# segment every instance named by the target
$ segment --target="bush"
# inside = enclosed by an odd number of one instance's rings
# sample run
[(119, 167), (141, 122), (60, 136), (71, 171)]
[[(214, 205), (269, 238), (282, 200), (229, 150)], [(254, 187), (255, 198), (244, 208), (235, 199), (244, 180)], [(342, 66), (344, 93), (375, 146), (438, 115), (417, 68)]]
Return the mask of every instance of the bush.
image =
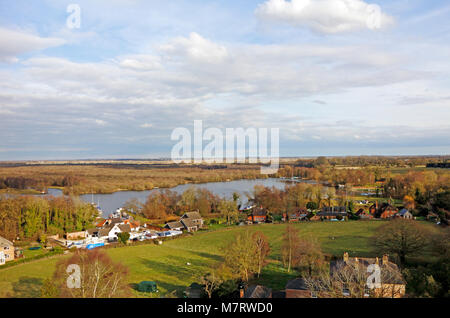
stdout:
[(0, 270), (6, 268), (21, 264), (27, 263), (35, 260), (42, 259), (65, 253), (64, 252), (64, 250), (60, 247), (59, 249), (55, 249), (49, 252), (44, 254), (40, 254), (33, 257), (27, 258), (21, 258), (7, 263), (1, 266), (0, 265)]

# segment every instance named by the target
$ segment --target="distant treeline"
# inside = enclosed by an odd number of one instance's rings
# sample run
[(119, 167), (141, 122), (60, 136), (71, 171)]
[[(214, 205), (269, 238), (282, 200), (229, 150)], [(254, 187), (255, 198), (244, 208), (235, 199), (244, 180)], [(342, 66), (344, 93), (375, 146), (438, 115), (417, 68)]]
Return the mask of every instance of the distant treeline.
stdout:
[(430, 164), (436, 164), (444, 162), (450, 158), (449, 156), (347, 156), (345, 157), (321, 157), (309, 159), (300, 159), (296, 161), (295, 165), (301, 167), (316, 167), (324, 164), (328, 164), (332, 166), (350, 166), (355, 167), (378, 166), (406, 167), (423, 166)]

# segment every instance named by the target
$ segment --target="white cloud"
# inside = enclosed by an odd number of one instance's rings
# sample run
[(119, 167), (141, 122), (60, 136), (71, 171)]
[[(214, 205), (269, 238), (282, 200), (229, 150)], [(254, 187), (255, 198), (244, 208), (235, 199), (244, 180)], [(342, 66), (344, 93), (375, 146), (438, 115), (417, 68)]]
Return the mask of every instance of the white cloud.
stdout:
[(120, 65), (123, 67), (133, 69), (135, 70), (148, 71), (159, 69), (162, 67), (161, 62), (159, 57), (147, 55), (131, 55), (133, 56), (128, 56), (123, 58), (120, 62)]
[(51, 47), (59, 46), (65, 43), (65, 40), (58, 38), (43, 38), (33, 34), (21, 31), (13, 30), (0, 27), (0, 62), (15, 62), (18, 60), (17, 56), (21, 54), (45, 49)]
[(346, 32), (364, 29), (377, 29), (384, 28), (392, 24), (394, 19), (381, 11), (379, 5), (368, 4), (360, 0), (269, 0), (264, 3), (259, 5), (255, 12), (258, 17), (265, 21), (281, 22), (300, 27), (306, 27), (316, 32), (331, 34)]
[(149, 123), (143, 123), (145, 124), (141, 124), (140, 127), (143, 128), (149, 128), (153, 127), (153, 125)]
[(96, 119), (95, 122), (95, 123), (100, 126), (104, 126), (108, 123), (105, 121), (100, 119)]
[(195, 61), (210, 63), (214, 63), (223, 61), (228, 55), (227, 49), (223, 46), (215, 43), (205, 38), (194, 32), (191, 32), (188, 38), (184, 37), (179, 37), (174, 39), (169, 43), (161, 46), (162, 50), (168, 53), (176, 55), (186, 56)]

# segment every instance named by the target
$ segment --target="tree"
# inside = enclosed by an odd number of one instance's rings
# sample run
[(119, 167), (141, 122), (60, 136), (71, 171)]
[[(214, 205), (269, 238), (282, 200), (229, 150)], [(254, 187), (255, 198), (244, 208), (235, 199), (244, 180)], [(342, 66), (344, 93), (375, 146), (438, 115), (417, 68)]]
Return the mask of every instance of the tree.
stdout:
[(423, 225), (416, 222), (416, 221), (404, 219), (395, 219), (378, 228), (373, 241), (376, 248), (383, 253), (394, 254), (398, 256), (401, 264), (405, 264), (407, 256), (416, 255), (418, 254), (426, 248), (428, 244), (428, 231)]
[(58, 289), (58, 296), (65, 298), (108, 298), (125, 297), (129, 295), (130, 291), (127, 279), (128, 275), (128, 269), (120, 263), (114, 263), (104, 251), (96, 249), (89, 251), (79, 250), (68, 259), (62, 260), (57, 264), (53, 279)]
[(295, 251), (299, 248), (300, 242), (299, 231), (289, 224), (286, 228), (285, 232), (283, 236), (283, 241), (281, 249), (282, 256), (283, 262), (287, 268), (289, 273), (293, 264), (294, 256)]
[(164, 219), (167, 215), (167, 206), (164, 195), (163, 194), (157, 191), (152, 193), (148, 196), (146, 201), (142, 209), (142, 212), (145, 217), (149, 219)]
[(311, 236), (309, 237), (302, 238), (298, 241), (298, 245), (293, 254), (293, 260), (292, 262), (294, 267), (299, 269), (306, 268), (309, 276), (313, 275), (313, 273), (317, 273), (321, 272), (324, 268), (325, 260), (324, 256), (322, 252), (320, 244), (316, 238)]
[(323, 271), (317, 276), (305, 276), (304, 279), (307, 287), (311, 292), (316, 294), (320, 298), (363, 298), (367, 297), (374, 298), (393, 298), (402, 297), (404, 293), (403, 284), (394, 284), (392, 283), (402, 281), (402, 277), (398, 268), (390, 266), (379, 265), (380, 271), (380, 285), (370, 288), (367, 284), (369, 276), (374, 272), (368, 272), (368, 267), (361, 262), (353, 264), (347, 264), (343, 262), (339, 262), (334, 266), (332, 271)]
[(413, 197), (409, 195), (405, 195), (403, 198), (403, 203), (405, 208), (410, 210), (415, 208), (415, 201)]
[(208, 297), (208, 298), (212, 298), (212, 296), (213, 292), (217, 290), (222, 283), (223, 282), (219, 275), (216, 271), (212, 271), (212, 272), (206, 274), (202, 276), (200, 280), (200, 284), (204, 286), (204, 289)]
[(229, 268), (231, 272), (243, 281), (247, 282), (252, 275), (257, 272), (258, 266), (256, 254), (256, 250), (255, 245), (249, 232), (248, 231), (243, 234), (239, 234), (233, 242), (226, 246), (224, 250), (225, 256), (225, 265)]
[(231, 224), (232, 221), (236, 221), (238, 217), (238, 212), (237, 208), (236, 203), (235, 201), (223, 200), (221, 200), (218, 207), (218, 211), (220, 212), (222, 216), (226, 218), (227, 222), (227, 224)]
[(128, 213), (131, 213), (139, 215), (142, 213), (143, 205), (137, 198), (132, 198), (125, 202), (124, 207), (123, 205), (123, 210)]
[(130, 237), (130, 233), (126, 232), (122, 232), (117, 234), (118, 240), (121, 243), (125, 245), (128, 241)]
[(257, 273), (258, 277), (259, 277), (263, 267), (267, 264), (267, 260), (266, 259), (270, 252), (270, 247), (267, 239), (265, 235), (261, 232), (255, 232), (252, 236), (253, 241), (255, 245), (257, 262)]
[(313, 165), (316, 167), (321, 166), (328, 165), (329, 163), (326, 157), (322, 156), (319, 157), (315, 160)]
[(311, 201), (306, 204), (306, 208), (310, 210), (316, 210), (318, 209), (318, 205), (317, 202)]

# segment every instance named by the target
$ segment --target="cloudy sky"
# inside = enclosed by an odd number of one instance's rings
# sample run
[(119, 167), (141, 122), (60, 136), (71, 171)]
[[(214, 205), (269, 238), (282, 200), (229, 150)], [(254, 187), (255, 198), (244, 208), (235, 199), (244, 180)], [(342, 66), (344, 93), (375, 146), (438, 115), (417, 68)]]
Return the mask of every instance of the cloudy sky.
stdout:
[[(450, 154), (450, 3), (445, 0), (374, 0), (370, 3), (359, 0), (151, 0), (42, 1), (0, 0), (0, 160), (106, 158), (143, 158), (168, 157), (175, 142), (169, 138), (175, 127), (192, 128), (194, 120), (203, 120), (204, 128), (271, 127), (280, 128), (280, 156), (410, 154)], [(78, 4), (81, 10), (80, 28), (68, 28), (75, 24), (66, 8), (72, 3)]]

